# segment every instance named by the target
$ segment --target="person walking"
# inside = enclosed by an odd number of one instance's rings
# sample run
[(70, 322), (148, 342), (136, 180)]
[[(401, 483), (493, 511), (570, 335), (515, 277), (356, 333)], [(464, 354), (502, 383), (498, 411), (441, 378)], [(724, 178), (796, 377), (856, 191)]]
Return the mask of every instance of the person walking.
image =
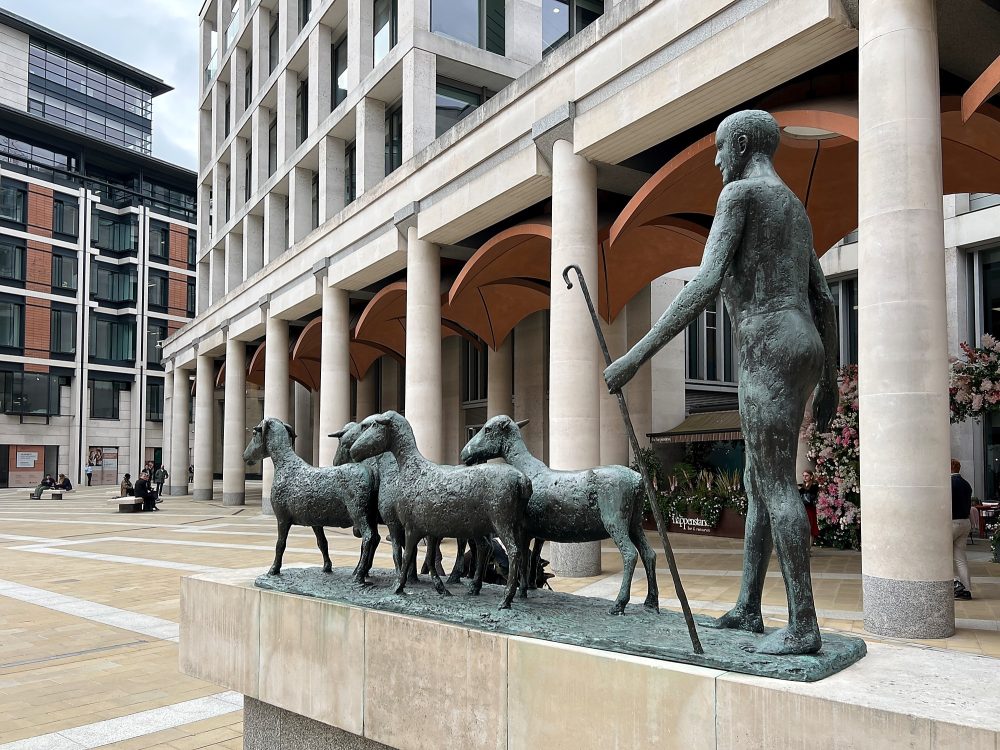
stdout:
[(163, 487), (164, 484), (169, 475), (162, 463), (153, 473), (153, 478), (157, 495), (162, 495)]
[(973, 491), (971, 485), (960, 475), (961, 463), (953, 457), (951, 466), (953, 560), (955, 577), (954, 590), (956, 599), (968, 600), (972, 598), (971, 585), (967, 560), (966, 541), (971, 531), (970, 512)]
[(93, 465), (92, 461), (89, 459), (84, 469), (86, 479), (86, 483), (88, 487), (92, 485)]
[(799, 491), (809, 520), (810, 530), (810, 534), (812, 538), (813, 544), (817, 543), (819, 536), (819, 530), (817, 518), (817, 507), (819, 491), (819, 485), (812, 470), (805, 470), (802, 474), (802, 482), (799, 486)]

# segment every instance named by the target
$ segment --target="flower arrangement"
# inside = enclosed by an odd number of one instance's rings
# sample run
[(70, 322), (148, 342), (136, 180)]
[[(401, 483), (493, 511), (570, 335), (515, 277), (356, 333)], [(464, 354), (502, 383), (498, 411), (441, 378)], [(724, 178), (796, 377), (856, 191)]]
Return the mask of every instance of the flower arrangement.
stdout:
[(839, 403), (836, 415), (827, 432), (819, 432), (811, 420), (805, 432), (809, 448), (808, 457), (815, 462), (817, 479), (820, 486), (817, 502), (817, 521), (820, 532), (819, 541), (820, 545), (844, 549), (860, 549), (860, 488), (859, 484), (860, 444), (858, 425), (858, 375), (856, 366), (845, 366), (839, 373)]
[(746, 516), (747, 501), (740, 474), (736, 471), (715, 473), (706, 469), (696, 472), (684, 465), (678, 465), (666, 480), (666, 486), (660, 497), (661, 506), (666, 517), (691, 513), (704, 520), (713, 528), (718, 524), (724, 508), (731, 508)]
[(952, 358), (950, 362), (950, 382), (949, 386), (951, 421), (957, 423), (970, 419), (978, 421), (987, 413), (1000, 410), (1000, 340), (988, 334), (983, 334), (981, 346), (973, 347), (966, 343), (960, 345), (966, 358)]

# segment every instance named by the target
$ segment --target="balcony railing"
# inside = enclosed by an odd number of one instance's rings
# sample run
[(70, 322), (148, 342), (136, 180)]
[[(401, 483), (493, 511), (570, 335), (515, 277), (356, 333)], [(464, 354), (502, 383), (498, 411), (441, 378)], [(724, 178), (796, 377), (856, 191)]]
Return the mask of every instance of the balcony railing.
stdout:
[(209, 62), (205, 69), (204, 85), (207, 86), (215, 76), (218, 70), (219, 55), (213, 51)]
[(226, 31), (223, 50), (223, 55), (230, 48), (235, 41), (239, 31), (241, 18), (240, 15), (239, 8), (237, 7)]

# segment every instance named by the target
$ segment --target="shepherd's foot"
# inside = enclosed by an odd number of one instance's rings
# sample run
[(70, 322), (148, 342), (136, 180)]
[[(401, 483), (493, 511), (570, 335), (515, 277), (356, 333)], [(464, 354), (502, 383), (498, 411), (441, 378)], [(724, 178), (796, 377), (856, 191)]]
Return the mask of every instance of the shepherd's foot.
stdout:
[(751, 611), (743, 607), (737, 606), (715, 620), (713, 627), (721, 629), (735, 629), (758, 633), (764, 633), (764, 626), (761, 612), (759, 610)]
[(768, 635), (759, 641), (754, 650), (758, 653), (777, 655), (810, 654), (818, 652), (822, 646), (821, 636), (817, 625), (811, 625), (782, 628)]

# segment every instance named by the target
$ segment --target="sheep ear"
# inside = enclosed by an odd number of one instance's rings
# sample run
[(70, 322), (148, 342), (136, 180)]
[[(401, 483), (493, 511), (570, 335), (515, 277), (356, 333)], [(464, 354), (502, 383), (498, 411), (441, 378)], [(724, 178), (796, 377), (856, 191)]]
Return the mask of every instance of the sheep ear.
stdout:
[(373, 422), (377, 424), (385, 425), (390, 423), (391, 417), (388, 412), (380, 414), (374, 416)]
[(522, 429), (529, 424), (530, 420), (531, 419), (522, 419), (524, 420), (519, 420), (515, 422), (516, 426), (520, 429)]
[(347, 431), (346, 428), (339, 430), (328, 435), (331, 438), (335, 438), (339, 439), (343, 437), (343, 436)]
[(287, 423), (282, 422), (288, 433), (291, 440), (294, 441), (298, 438), (292, 426)]

